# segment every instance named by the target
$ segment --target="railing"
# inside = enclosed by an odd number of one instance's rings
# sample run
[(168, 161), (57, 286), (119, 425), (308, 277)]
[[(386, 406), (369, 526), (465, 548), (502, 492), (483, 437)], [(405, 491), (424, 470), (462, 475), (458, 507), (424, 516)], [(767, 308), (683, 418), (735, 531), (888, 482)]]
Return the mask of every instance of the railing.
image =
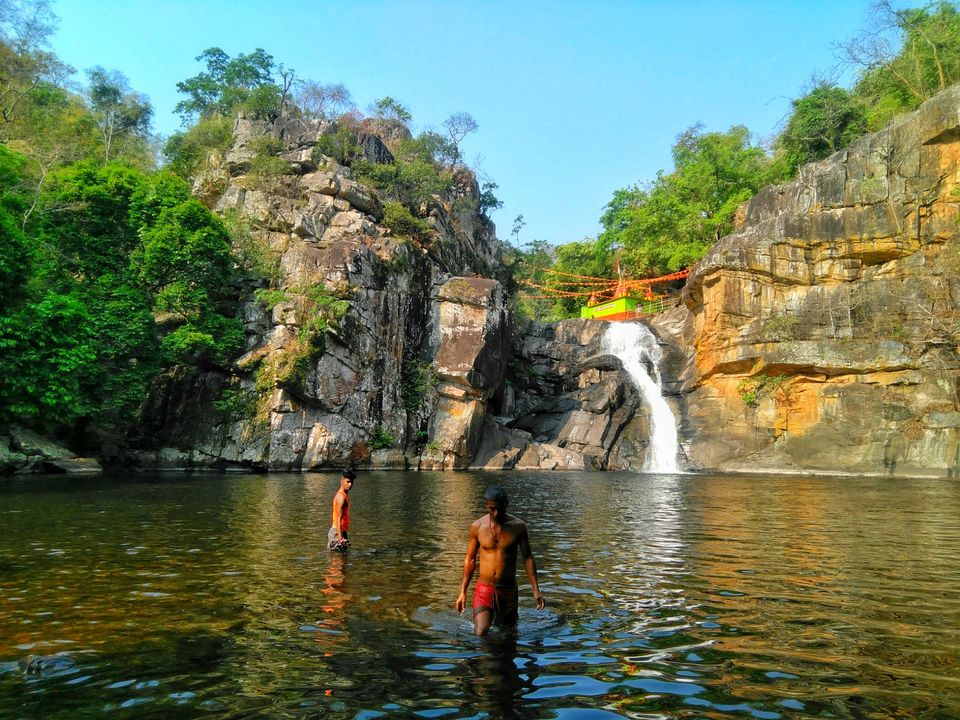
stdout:
[(681, 295), (678, 293), (673, 295), (659, 297), (653, 300), (644, 300), (631, 311), (631, 314), (638, 317), (657, 314), (673, 308), (681, 303)]

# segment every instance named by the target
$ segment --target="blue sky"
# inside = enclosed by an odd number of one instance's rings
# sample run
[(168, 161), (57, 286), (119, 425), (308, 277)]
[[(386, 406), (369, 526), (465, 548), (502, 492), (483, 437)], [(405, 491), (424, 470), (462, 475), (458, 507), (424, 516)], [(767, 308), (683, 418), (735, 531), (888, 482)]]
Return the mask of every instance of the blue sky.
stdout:
[(597, 235), (599, 219), (615, 189), (653, 180), (659, 170), (671, 170), (670, 150), (679, 132), (700, 121), (708, 131), (723, 131), (736, 124), (746, 125), (758, 139), (773, 135), (789, 111), (791, 98), (801, 95), (812, 74), (829, 72), (837, 66), (835, 45), (855, 35), (867, 24), (870, 0), (749, 0), (668, 2), (649, 0), (514, 1), (485, 0), (52, 0), (60, 24), (52, 39), (53, 50), (79, 72), (96, 65), (124, 72), (134, 89), (147, 95), (155, 107), (155, 130), (166, 135), (178, 129), (176, 83), (203, 70), (194, 58), (213, 45), (233, 56), (261, 47), (303, 78), (346, 85), (360, 109), (387, 95), (411, 110), (415, 132), (437, 128), (451, 112), (470, 112), (480, 129), (465, 141), (466, 156), (494, 183), (504, 207), (494, 215), (501, 239), (509, 239), (513, 218), (522, 213), (526, 224), (519, 237), (521, 243), (540, 238), (556, 245)]

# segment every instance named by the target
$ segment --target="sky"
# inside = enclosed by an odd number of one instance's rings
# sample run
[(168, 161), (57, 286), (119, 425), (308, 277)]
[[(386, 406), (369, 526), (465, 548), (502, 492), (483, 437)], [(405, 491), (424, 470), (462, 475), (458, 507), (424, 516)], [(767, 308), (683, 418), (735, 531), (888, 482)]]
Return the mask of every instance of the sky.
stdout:
[[(493, 214), (500, 239), (523, 244), (540, 239), (556, 245), (596, 236), (602, 229), (599, 220), (615, 190), (649, 182), (672, 169), (671, 149), (679, 133), (699, 122), (710, 133), (745, 124), (758, 142), (775, 134), (789, 114), (791, 99), (803, 95), (813, 76), (835, 73), (840, 85), (850, 86), (850, 71), (838, 70), (837, 45), (866, 28), (872, 0), (579, 0), (163, 0), (51, 0), (59, 22), (50, 44), (60, 59), (77, 69), (77, 83), (93, 65), (123, 72), (133, 89), (148, 96), (155, 110), (154, 130), (167, 136), (181, 127), (173, 108), (181, 98), (175, 85), (205, 69), (195, 58), (208, 47), (219, 47), (232, 57), (261, 47), (300, 78), (346, 85), (360, 110), (389, 95), (412, 112), (414, 133), (435, 129), (453, 112), (468, 112), (479, 128), (463, 142), (466, 158), (486, 181), (494, 182), (503, 207)], [(516, 237), (511, 233), (517, 215), (526, 223)]]

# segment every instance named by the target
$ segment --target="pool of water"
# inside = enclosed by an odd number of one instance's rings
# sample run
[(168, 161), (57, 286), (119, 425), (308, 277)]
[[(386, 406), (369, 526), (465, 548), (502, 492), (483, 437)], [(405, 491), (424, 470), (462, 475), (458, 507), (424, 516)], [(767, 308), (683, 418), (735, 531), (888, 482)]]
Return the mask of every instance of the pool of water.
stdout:
[[(953, 480), (676, 476), (611, 473), (360, 473), (352, 494), (353, 550), (345, 557), (324, 550), (336, 474), (39, 478), (0, 480), (0, 717), (7, 718), (609, 718), (959, 718), (960, 707), (960, 485)], [(510, 511), (527, 521), (547, 607), (539, 613), (520, 569), (520, 634), (473, 638), (469, 618), (454, 611), (469, 523), (483, 513), (482, 491), (490, 483), (501, 483), (511, 496)]]

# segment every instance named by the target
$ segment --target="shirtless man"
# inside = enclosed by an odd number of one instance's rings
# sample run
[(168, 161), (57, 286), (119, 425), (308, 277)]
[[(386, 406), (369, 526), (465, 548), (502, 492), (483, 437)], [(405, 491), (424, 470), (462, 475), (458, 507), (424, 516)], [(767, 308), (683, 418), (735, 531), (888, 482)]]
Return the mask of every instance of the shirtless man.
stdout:
[(340, 479), (340, 486), (332, 501), (332, 523), (328, 533), (328, 549), (343, 552), (349, 548), (350, 544), (348, 537), (350, 522), (348, 494), (352, 488), (355, 478), (355, 472), (350, 469), (345, 469), (342, 473)]
[(463, 580), (456, 604), (457, 613), (462, 613), (466, 605), (466, 593), (479, 556), (479, 576), (474, 594), (473, 613), (476, 636), (486, 635), (493, 623), (515, 627), (518, 620), (518, 588), (516, 580), (516, 564), (518, 553), (522, 556), (524, 569), (532, 588), (537, 608), (542, 611), (546, 603), (539, 590), (536, 563), (530, 547), (526, 525), (521, 519), (506, 512), (508, 501), (506, 492), (498, 486), (487, 487), (483, 498), (488, 513), (471, 524), (467, 551), (463, 564)]

